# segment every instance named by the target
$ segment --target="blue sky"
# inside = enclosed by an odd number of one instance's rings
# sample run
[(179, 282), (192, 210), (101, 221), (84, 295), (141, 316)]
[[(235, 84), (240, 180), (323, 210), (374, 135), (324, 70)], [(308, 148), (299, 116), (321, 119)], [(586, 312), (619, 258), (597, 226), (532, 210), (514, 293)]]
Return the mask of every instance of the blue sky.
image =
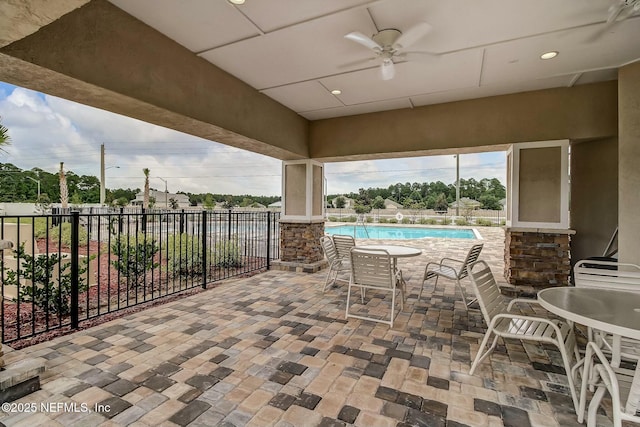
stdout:
[[(23, 169), (38, 167), (53, 173), (57, 172), (60, 162), (65, 162), (65, 169), (80, 175), (100, 176), (100, 145), (105, 144), (106, 188), (142, 188), (144, 184), (143, 168), (149, 168), (152, 188), (164, 189), (164, 178), (170, 192), (183, 191), (195, 193), (219, 193), (265, 195), (281, 195), (281, 161), (276, 159), (234, 148), (109, 112), (0, 82), (0, 115), (3, 125), (8, 128), (12, 143), (0, 156), (0, 162), (13, 164)], [(326, 164), (327, 187), (330, 194), (351, 192), (370, 187), (387, 187), (398, 182), (442, 181), (449, 184), (455, 181), (455, 158), (451, 155), (384, 160), (330, 163)], [(460, 178), (497, 178), (505, 182), (505, 152), (462, 154), (460, 160)]]

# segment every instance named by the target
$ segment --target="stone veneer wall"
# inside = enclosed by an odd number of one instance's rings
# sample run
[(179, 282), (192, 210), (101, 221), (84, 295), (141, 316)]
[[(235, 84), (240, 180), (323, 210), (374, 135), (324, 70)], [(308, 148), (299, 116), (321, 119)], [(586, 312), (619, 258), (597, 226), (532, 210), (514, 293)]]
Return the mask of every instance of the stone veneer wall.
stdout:
[(322, 261), (324, 257), (320, 243), (320, 239), (324, 234), (324, 221), (308, 223), (292, 222), (280, 222), (280, 246), (280, 260), (284, 262), (294, 262), (304, 264), (309, 264)]
[(522, 292), (536, 292), (541, 289), (556, 286), (568, 286), (571, 269), (570, 258), (570, 236), (573, 231), (563, 231), (555, 232), (547, 230), (543, 231), (527, 231), (507, 229), (505, 235), (505, 277), (509, 283)]

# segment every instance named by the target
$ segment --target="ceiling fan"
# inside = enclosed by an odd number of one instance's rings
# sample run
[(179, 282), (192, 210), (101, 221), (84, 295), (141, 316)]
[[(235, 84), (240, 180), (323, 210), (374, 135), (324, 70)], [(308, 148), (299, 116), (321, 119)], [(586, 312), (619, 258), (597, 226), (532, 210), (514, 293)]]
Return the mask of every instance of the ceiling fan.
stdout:
[(591, 36), (587, 41), (592, 42), (597, 40), (611, 29), (615, 25), (631, 17), (640, 11), (640, 0), (614, 0), (612, 5), (609, 7), (606, 21), (603, 27)]
[(381, 60), (380, 71), (383, 80), (389, 80), (393, 78), (395, 74), (395, 70), (394, 59), (404, 59), (408, 53), (416, 53), (430, 55), (434, 55), (427, 52), (407, 52), (403, 50), (409, 47), (427, 34), (433, 28), (427, 22), (420, 22), (404, 32), (404, 33), (397, 29), (384, 29), (369, 37), (360, 32), (352, 32), (343, 36), (374, 51), (375, 57), (357, 61), (346, 65), (354, 65), (364, 63), (373, 60)]

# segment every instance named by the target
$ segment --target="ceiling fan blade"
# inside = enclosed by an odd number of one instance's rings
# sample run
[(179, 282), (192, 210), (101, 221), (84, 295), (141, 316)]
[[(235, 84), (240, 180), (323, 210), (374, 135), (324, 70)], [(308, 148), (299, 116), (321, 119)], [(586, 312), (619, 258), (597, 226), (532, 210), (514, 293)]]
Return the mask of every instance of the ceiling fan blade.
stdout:
[(405, 48), (410, 46), (416, 42), (425, 35), (432, 29), (431, 25), (425, 22), (419, 22), (419, 23), (410, 28), (401, 35), (394, 44), (394, 47), (401, 48)]
[(392, 80), (395, 75), (395, 67), (394, 63), (390, 60), (386, 60), (382, 62), (380, 69), (381, 76), (382, 80)]
[(354, 61), (353, 61), (339, 65), (338, 68), (342, 69), (345, 68), (349, 68), (360, 65), (365, 65), (369, 63), (378, 59), (378, 57), (370, 57), (372, 58), (367, 58)]
[(407, 51), (394, 56), (395, 58), (399, 58), (403, 60), (422, 60), (435, 59), (440, 58), (443, 54), (431, 52), (423, 51)]
[(352, 32), (345, 35), (344, 38), (351, 40), (373, 50), (380, 51), (382, 50), (382, 46), (369, 37), (359, 32)]

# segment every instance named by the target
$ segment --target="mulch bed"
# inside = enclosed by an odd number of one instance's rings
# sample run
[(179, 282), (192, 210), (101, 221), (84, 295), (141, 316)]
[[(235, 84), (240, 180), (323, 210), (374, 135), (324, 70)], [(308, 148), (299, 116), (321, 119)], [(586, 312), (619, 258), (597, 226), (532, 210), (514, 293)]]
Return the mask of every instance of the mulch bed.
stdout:
[[(88, 246), (80, 247), (79, 251), (80, 255), (97, 255), (91, 262), (91, 269), (96, 276), (97, 285), (92, 284), (89, 289), (79, 295), (79, 314), (80, 322), (79, 329), (86, 329), (129, 314), (205, 291), (200, 285), (200, 278), (173, 278), (159, 267), (152, 272), (148, 272), (141, 289), (136, 292), (135, 285), (130, 283), (132, 289), (127, 289), (126, 278), (119, 276), (117, 270), (110, 262), (118, 257), (109, 254), (107, 248), (97, 242), (91, 241)], [(19, 349), (76, 331), (70, 327), (69, 316), (59, 316), (53, 313), (48, 314), (30, 303), (21, 303), (19, 309), (20, 336), (30, 337), (18, 339), (18, 304), (8, 301), (3, 302), (4, 330), (2, 342), (9, 342), (12, 348)], [(249, 277), (266, 270), (260, 267), (262, 259), (252, 257), (244, 260), (243, 270), (254, 270), (249, 272), (234, 275), (237, 270), (232, 268), (216, 268), (207, 273), (208, 282), (207, 289), (212, 289), (227, 279)], [(59, 246), (57, 241), (46, 242), (43, 238), (36, 242), (40, 254), (48, 253), (70, 252), (70, 248)], [(161, 261), (158, 256), (157, 262)]]

